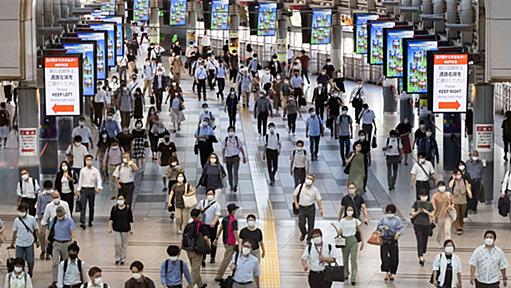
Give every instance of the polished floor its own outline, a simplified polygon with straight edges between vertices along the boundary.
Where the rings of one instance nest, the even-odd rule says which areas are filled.
[[[265,164],[261,157],[264,141],[257,136],[257,123],[250,111],[243,110],[238,117],[237,134],[244,143],[248,154],[248,162],[240,167],[240,190],[235,194],[226,189],[218,197],[224,211],[227,203],[234,202],[242,207],[240,219],[251,213],[258,215],[258,223],[264,233],[267,255],[262,261],[262,287],[306,287],[307,274],[303,271],[299,260],[305,248],[305,243],[298,242],[299,232],[291,209],[293,180],[289,172],[289,157],[296,140],[304,139],[308,148],[308,141],[304,138],[306,113],[298,119],[297,136],[289,136],[286,129],[286,123],[278,113],[270,121],[275,122],[283,145],[276,185],[270,187]],[[107,216],[113,203],[108,190],[103,191],[96,203],[98,217],[93,228],[78,231],[78,242],[81,247],[81,257],[88,265],[98,265],[104,270],[103,279],[113,287],[123,287],[123,282],[130,277],[129,263],[134,260],[140,260],[146,265],[145,274],[159,283],[159,266],[165,258],[166,247],[171,243],[180,243],[175,224],[169,220],[165,205],[166,194],[161,191],[163,187],[157,164],[149,160],[146,166],[144,177],[138,177],[134,209],[135,213],[134,233],[129,240],[127,266],[114,266],[113,236],[107,233]],[[379,271],[379,251],[377,247],[366,245],[359,255],[359,274],[356,287],[427,287],[431,270],[431,261],[438,252],[438,244],[431,241],[425,267],[419,266],[416,254],[416,244],[413,229],[410,223],[400,243],[400,264],[396,281],[392,284],[385,284],[383,280],[384,274]],[[347,177],[342,171],[337,141],[326,134],[321,140],[319,160],[312,162],[311,172],[317,176],[316,183],[324,198],[325,213],[324,217],[317,216],[316,226],[323,229],[326,241],[333,241],[334,232],[329,223],[336,221],[340,198],[345,194]],[[373,151],[373,163],[370,168],[367,199],[371,223],[362,230],[366,237],[374,228],[384,206],[389,203],[395,203],[404,219],[409,222],[408,215],[416,193],[410,189],[410,166],[400,165],[397,190],[389,192],[386,188],[386,167],[383,153],[379,147]],[[469,216],[466,232],[463,236],[454,236],[458,254],[462,257],[464,286],[468,286],[468,258],[474,248],[482,243],[482,232],[490,227],[498,232],[497,244],[507,253],[511,252],[511,238],[508,219],[498,216],[494,205],[483,205],[479,214]],[[194,137],[201,103],[191,91],[191,82],[187,76],[182,85],[185,92],[186,119],[181,130],[172,136],[177,147],[179,160],[185,169],[188,180],[194,182],[198,179],[201,170],[198,158],[193,152]],[[10,242],[12,220],[15,214],[15,190],[17,175],[16,142],[14,133],[9,138],[7,149],[0,150],[0,181],[5,186],[0,191],[0,216],[7,228],[5,235]],[[389,130],[397,126],[398,114],[383,114],[381,87],[367,85],[367,99],[377,116],[378,142],[383,143]],[[217,138],[225,139],[228,119],[223,110],[223,102],[217,100],[214,92],[208,91],[208,102],[217,119]],[[46,287],[50,282],[51,261],[36,260],[34,287]],[[497,137],[497,147],[495,159],[495,189],[506,169],[502,160],[502,145]],[[213,281],[218,264],[208,264],[202,272],[210,288],[218,286]],[[168,128],[171,122],[168,112],[162,112],[161,116]],[[0,250],[0,258],[6,259],[5,243]],[[337,283],[332,287],[344,287],[352,285]],[[215,144],[215,151],[221,153],[220,144]],[[354,83],[347,83],[347,90],[351,91]],[[168,111],[168,105],[164,105],[163,111]],[[0,272],[5,272],[5,266],[1,266]],[[311,96],[313,86],[307,90]],[[221,247],[218,259],[223,255]],[[0,276],[0,286],[3,280]]]

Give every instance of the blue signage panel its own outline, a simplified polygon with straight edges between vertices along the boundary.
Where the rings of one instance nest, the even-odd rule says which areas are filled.
[[[91,29],[101,31],[99,30],[103,30],[107,31],[107,56],[108,66],[111,67],[115,67],[116,65],[116,58],[117,54],[116,49],[116,36],[117,24],[114,22],[105,22],[103,23],[90,23],[89,26]]]
[[[76,31],[77,35],[80,39],[85,40],[96,41],[96,57],[97,63],[96,67],[97,79],[99,80],[103,80],[107,79],[107,69],[108,65],[107,60],[106,42],[107,32],[105,31],[93,31],[95,32],[87,31]]]
[[[260,3],[258,13],[258,36],[275,36],[276,30],[277,8],[277,3]]]
[[[427,93],[428,89],[427,64],[427,51],[433,51],[437,50],[437,40],[432,40],[406,39],[403,42],[403,50],[405,54],[404,62],[406,66],[404,70],[404,88],[407,93],[415,93],[422,94]]]
[[[395,22],[385,21],[386,22],[374,21],[370,21],[367,26],[369,38],[368,39],[368,63],[374,65],[382,65],[384,56],[383,45],[383,28],[392,28],[395,26]]]
[[[150,0],[134,0],[133,5],[133,21],[141,21],[145,22],[149,20],[149,14]]]
[[[406,38],[413,38],[414,34],[413,28],[407,29],[401,29],[397,28],[395,29],[383,29],[384,33],[384,69],[383,69],[385,77],[390,78],[399,78],[403,77],[403,71],[404,67],[403,63],[404,55],[403,51],[402,40]]]
[[[211,30],[228,30],[229,7],[229,1],[227,0],[213,0],[212,2],[211,25]]]
[[[96,68],[96,44],[90,41],[87,43],[63,43],[63,48],[66,49],[66,54],[82,54],[82,66],[83,96],[94,96],[96,93],[96,84],[97,76],[95,66]]]
[[[354,52],[357,54],[367,54],[367,49],[368,44],[367,42],[368,38],[367,31],[367,21],[372,20],[376,20],[380,17],[376,14],[366,13],[356,13],[353,15],[354,23]]]
[[[173,26],[185,26],[186,24],[187,4],[187,0],[170,0],[170,25]]]
[[[323,9],[319,10],[313,10],[312,15],[312,23],[311,40],[311,44],[314,45],[330,44],[331,40],[332,13],[332,10],[328,9]]]

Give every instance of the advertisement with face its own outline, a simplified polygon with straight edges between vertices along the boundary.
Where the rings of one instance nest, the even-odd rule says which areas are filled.
[[[403,39],[403,49],[405,57],[404,60],[406,67],[404,72],[405,82],[405,91],[408,93],[413,93],[422,94],[427,93],[428,89],[427,64],[427,51],[432,51],[437,49],[437,40]]]
[[[353,15],[354,23],[354,52],[357,54],[367,54],[367,49],[368,44],[367,42],[368,38],[367,29],[367,21],[372,20],[376,20],[380,17],[376,14],[366,13],[356,13]]]
[[[66,54],[82,54],[82,78],[83,96],[94,96],[96,93],[96,84],[97,78],[96,69],[93,68],[97,66],[96,57],[96,43],[93,41],[84,41],[76,43],[68,43],[64,42],[62,47],[66,50]]]
[[[277,11],[277,3],[259,3],[258,20],[258,36],[275,36],[276,27]]]
[[[383,36],[384,56],[383,60],[384,68],[384,73],[385,77],[390,78],[398,78],[403,77],[403,61],[404,57],[403,52],[402,39],[409,38],[413,38],[415,32],[411,29],[397,29],[383,29],[384,37]]]
[[[384,52],[383,49],[383,28],[392,28],[395,26],[395,22],[388,21],[384,22],[376,21],[369,21],[367,26],[368,32],[368,63],[374,65],[382,65],[383,63]]]
[[[314,45],[330,44],[331,40],[332,13],[332,10],[328,9],[324,9],[320,10],[313,10],[312,17],[312,25],[311,40],[311,44]]]

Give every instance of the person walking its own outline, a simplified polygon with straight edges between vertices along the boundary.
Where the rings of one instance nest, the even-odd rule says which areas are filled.
[[[374,129],[375,136],[377,132],[375,118],[376,120],[376,117],[374,112],[371,108],[370,110],[368,103],[364,103],[362,107],[363,109],[360,113],[359,117],[362,124],[362,130],[364,130],[369,140],[370,141],[371,141],[373,134],[373,127]]]
[[[118,191],[118,195],[122,195],[128,207],[132,207],[133,196],[135,185],[134,187],[135,176],[139,169],[135,163],[130,159],[130,153],[123,153],[122,158],[122,162],[115,170],[112,175],[115,179],[116,184]]]
[[[357,195],[365,195],[365,188],[364,190],[365,182],[367,177],[366,172],[366,163],[365,158],[366,158],[365,154],[362,150],[363,148],[361,143],[356,143],[354,150],[351,154],[346,161],[348,169],[347,169],[349,173],[348,178],[348,183],[354,183],[356,190]]]
[[[147,132],[144,128],[142,120],[136,120],[135,125],[135,129],[132,130],[133,139],[133,143],[132,156],[135,163],[139,168],[141,173],[143,174],[145,169],[146,151],[147,146],[149,146],[147,141],[148,137]]]
[[[232,50],[230,54],[229,52],[229,62],[226,64],[228,64],[229,74],[229,80],[233,83],[235,83],[236,78],[239,72],[240,65],[239,64],[239,58],[236,50]]]
[[[443,247],[443,251],[434,258],[433,265],[433,272],[432,276],[433,282],[432,284],[436,287],[445,288],[457,288],[462,287],[461,276],[462,267],[462,263],[459,256],[455,252],[455,247],[454,242],[450,239],[444,241]]]
[[[470,270],[470,284],[475,286],[477,288],[496,288],[500,287],[500,282],[502,281],[503,286],[507,288],[507,275],[508,261],[504,252],[498,247],[495,244],[497,236],[495,231],[491,230],[487,230],[484,234],[484,244],[475,249],[469,260]]]
[[[343,107],[342,102],[341,96],[339,92],[334,92],[331,97],[329,97],[326,103],[327,113],[326,125],[330,130],[330,134],[331,138],[335,138],[336,139],[338,138],[336,134],[337,130],[337,120],[341,113],[341,107]]]
[[[361,195],[356,193],[357,191],[357,187],[355,183],[348,183],[348,193],[341,198],[341,205],[338,218],[340,220],[347,216],[346,209],[349,207],[353,207],[354,212],[352,216],[357,219],[361,221],[363,220],[365,225],[368,225],[368,211],[366,206],[364,197]]]
[[[432,163],[434,168],[435,163],[439,165],[439,151],[437,142],[433,134],[432,130],[429,126],[426,130],[426,136],[419,139],[417,143],[418,153],[422,153],[426,156],[425,159]]]
[[[234,254],[230,263],[230,267],[233,272],[232,278],[233,280],[232,288],[260,288],[259,278],[260,280],[260,273],[259,262],[257,258],[252,254],[254,245],[249,240],[245,240],[242,244],[240,250]]]
[[[502,123],[501,127],[504,146],[504,158],[503,156],[504,161],[508,162],[508,158],[507,156],[509,151],[511,151],[511,111],[507,111],[504,113],[505,119]]]
[[[248,108],[249,106],[249,102],[251,90],[252,82],[252,77],[249,73],[247,69],[241,69],[242,72],[238,80],[240,88],[242,98],[243,108]]]
[[[451,178],[449,182],[449,186],[452,191],[452,202],[456,211],[457,216],[455,222],[454,220],[454,225],[457,235],[462,235],[463,233],[464,220],[465,214],[467,210],[467,199],[472,198],[472,195],[470,182],[463,178],[462,171],[456,169],[453,173]]]
[[[240,153],[243,158],[243,164],[246,164],[247,160],[242,141],[235,134],[235,127],[231,126],[227,128],[228,132],[228,135],[225,139],[223,144],[222,153],[222,157],[227,169],[228,179],[229,184],[231,192],[237,191],[238,187],[238,179],[240,160]]]
[[[204,168],[208,160],[210,155],[214,152],[213,143],[217,141],[214,131],[210,124],[210,118],[205,117],[201,122],[194,135],[196,140],[197,149],[199,153],[201,166]]]
[[[466,161],[466,169],[468,176],[470,179],[472,198],[468,199],[468,205],[467,209],[469,214],[477,214],[478,202],[484,203],[485,202],[483,181],[482,181],[484,173],[485,168],[486,168],[482,161],[479,158],[479,150],[473,150],[470,159]]]
[[[306,129],[305,133],[307,139],[308,137],[310,141],[310,145],[311,161],[318,160],[318,155],[319,149],[320,139],[323,135],[324,131],[322,118],[316,115],[314,108],[309,108],[309,112],[310,116],[306,122]]]
[[[444,181],[439,181],[437,185],[437,192],[433,194],[431,198],[431,202],[433,206],[434,213],[433,217],[436,225],[436,232],[435,239],[440,247],[445,239],[451,239],[451,232],[452,220],[448,211],[449,207],[453,207],[452,198],[452,194],[446,190],[446,185]]]
[[[295,136],[296,126],[296,121],[299,114],[301,118],[301,114],[297,105],[296,100],[292,97],[288,97],[285,105],[284,112],[284,118],[288,117],[287,118],[288,130],[288,134],[291,135]]]
[[[300,77],[298,72],[295,72],[293,77],[290,80],[291,87],[293,90],[293,95],[296,102],[297,100],[297,106],[299,110],[301,106],[305,106],[307,104],[306,103],[303,90],[304,82],[303,78],[301,76]]]
[[[126,199],[123,194],[119,194],[117,198],[117,203],[111,207],[108,229],[108,232],[114,234],[115,261],[115,265],[124,265],[124,261],[126,260],[127,254],[128,239],[130,234],[133,234],[132,226],[133,224],[133,216],[132,211],[130,206],[126,204]]]
[[[185,119],[184,113],[183,112],[185,108],[184,104],[184,100],[181,93],[175,91],[170,100],[169,110],[171,117],[174,132],[176,131],[180,131],[181,129],[181,124]]]
[[[84,282],[80,288],[107,288],[109,287],[104,281],[103,283],[102,275],[102,271],[99,267],[95,266],[94,266],[89,269],[88,274],[89,280],[88,282]]]
[[[124,288],[156,288],[154,281],[152,280],[143,273],[144,266],[142,262],[141,262],[137,260],[130,264],[131,278],[125,282]]]
[[[70,144],[67,148],[65,152],[66,157],[69,163],[70,161],[73,171],[77,174],[79,174],[80,170],[84,167],[84,162],[81,160],[85,158],[83,157],[88,154],[88,150],[86,146],[82,144],[82,137],[79,135],[77,135],[73,137],[73,143]]]
[[[299,60],[301,65],[301,77],[307,80],[307,81],[310,86],[310,81],[308,75],[308,71],[310,60],[309,56],[307,55],[306,54],[305,50],[301,50],[300,54],[298,57]]]
[[[74,198],[75,194],[75,186],[77,183],[77,175],[74,171],[70,169],[68,162],[64,160],[60,163],[60,167],[59,171],[56,176],[55,181],[55,191],[59,192],[61,199],[67,203],[69,207],[70,215],[71,217],[74,210],[74,206],[75,202]]]
[[[197,208],[201,213],[201,218],[208,230],[209,239],[216,239],[218,230],[219,222],[219,218],[221,214],[221,208],[220,203],[217,202],[215,198],[215,190],[209,188],[206,193],[206,198],[198,202]],[[212,265],[215,261],[217,250],[217,246],[214,244],[211,245],[210,262]],[[204,255],[202,266],[205,267],[205,263],[206,255]]]
[[[214,91],[215,82],[218,64],[217,60],[216,60],[212,54],[208,54],[208,57],[206,61],[206,67],[208,74],[208,78],[207,78],[210,91]]]
[[[233,203],[230,203],[227,207],[228,215],[223,218],[215,240],[213,241],[214,245],[216,245],[221,234],[223,238],[224,250],[224,256],[218,269],[215,279],[216,282],[220,282],[223,280],[223,276],[233,256],[236,252],[238,248],[239,238],[239,228],[238,221],[236,217],[236,212],[240,207]]]
[[[103,119],[105,104],[107,101],[107,93],[104,88],[103,83],[99,80],[97,84],[98,90],[93,99],[93,107],[94,107],[92,123],[99,127]]]
[[[72,218],[69,208],[68,203],[64,201],[61,201],[59,193],[50,189],[45,191],[50,191],[50,201],[45,207],[43,213],[37,216],[41,216],[41,220],[40,224],[41,226],[39,239],[41,244],[41,252],[40,259],[43,260],[43,259],[50,260],[52,253],[52,241],[47,241],[49,237],[47,239],[47,230],[52,222],[54,218],[57,214],[56,211],[58,207],[63,207],[65,211],[65,217]],[[49,193],[44,193],[47,195]]]
[[[183,65],[180,54],[176,54],[174,51],[170,61],[170,70],[173,76],[173,80],[180,84],[181,82],[181,78],[183,67]]]
[[[161,177],[162,175],[163,188],[162,192],[167,192],[167,185],[168,187],[167,179],[167,175],[168,167],[170,163],[172,156],[176,156],[177,150],[175,143],[171,141],[171,134],[164,134],[163,141],[159,143],[158,148],[157,161],[159,166],[160,172]]]
[[[188,222],[191,207],[187,207],[185,201],[185,197],[196,197],[196,191],[194,186],[187,182],[184,172],[178,172],[176,178],[177,182],[171,186],[169,196],[168,203],[168,207],[171,208],[175,205],[176,218],[176,222],[178,229],[178,234],[181,234],[183,230],[183,224],[189,223]],[[171,202],[173,198],[174,202]]]
[[[114,113],[113,111],[109,111],[108,110],[106,119],[104,119],[100,126],[99,132],[100,131],[106,131],[108,134],[109,139],[112,140],[121,132],[121,129],[117,121],[113,119],[113,115]]]
[[[155,98],[156,108],[157,112],[161,112],[161,106],[163,99],[163,93],[166,89],[168,86],[167,79],[168,78],[164,77],[162,69],[158,68],[156,74],[153,79],[152,88],[155,95],[156,100]]]
[[[191,282],[188,282],[191,287],[195,285],[200,288],[203,288],[207,286],[207,284],[203,284],[201,276],[201,265],[205,254],[201,251],[197,251],[196,246],[199,237],[203,237],[205,245],[210,248],[211,244],[210,239],[208,235],[208,230],[206,226],[200,219],[201,214],[199,209],[191,209],[190,215],[193,220],[187,224],[184,230],[183,237],[183,249],[186,250],[190,262],[191,268]],[[193,247],[189,246],[190,242],[194,242]],[[181,279],[182,275],[178,278]]]
[[[295,208],[299,210],[298,219],[298,226],[301,232],[300,241],[303,241],[306,237],[308,243],[310,242],[315,223],[316,206],[314,205],[317,204],[318,205],[321,217],[323,217],[324,211],[322,202],[322,198],[319,191],[317,187],[313,185],[315,179],[315,175],[308,174],[305,182],[296,187],[293,194],[294,196],[294,204]]]
[[[61,206],[56,208],[56,215],[53,219],[50,225],[50,235],[53,235],[53,239],[49,238],[50,242],[52,242],[53,249],[52,250],[52,256],[53,260],[52,267],[52,278],[54,284],[58,282],[59,263],[68,259],[69,257],[69,246],[76,242],[77,237],[76,232],[76,226],[74,222],[70,217],[66,217],[66,210]]]
[[[220,99],[224,100],[224,96],[225,82],[227,75],[227,68],[222,59],[221,58],[218,62],[218,66],[216,68],[216,81],[218,86],[217,99],[222,98]]]
[[[371,139],[368,138],[365,131],[363,130],[359,130],[358,133],[358,138],[353,144],[353,145],[352,149],[355,150],[355,148],[359,143],[361,146],[361,152],[363,153],[364,167],[364,173],[365,171],[363,190],[365,194],[367,184],[368,174],[368,169],[371,164]]]
[[[117,199],[118,191],[118,187],[116,184],[116,180],[113,174],[117,168],[122,162],[122,156],[125,151],[119,144],[119,140],[116,138],[112,138],[110,147],[106,149],[103,166],[107,169],[106,173],[108,176],[109,187],[111,194],[111,200]]]
[[[416,200],[413,204],[410,214],[414,228],[416,238],[417,242],[417,251],[420,265],[424,266],[425,261],[424,256],[426,254],[428,239],[431,233],[432,226],[431,228],[432,221],[430,220],[434,218],[434,209],[432,203],[428,199],[429,191],[424,190],[420,192],[420,200]]]
[[[100,173],[98,169],[92,166],[93,162],[93,158],[92,155],[86,155],[85,158],[85,167],[81,169],[78,183],[77,192],[77,196],[80,197],[80,203],[82,208],[80,211],[80,227],[85,230],[86,229],[85,222],[86,208],[88,202],[89,208],[89,219],[88,223],[90,228],[93,224],[94,217],[95,195],[101,193],[103,188],[102,185],[102,181]]]
[[[403,148],[400,140],[398,132],[392,129],[389,133],[389,138],[387,138],[385,147],[382,148],[385,153],[387,168],[387,178],[389,190],[395,190],[395,186],[397,178],[398,170],[401,159],[401,152]]]
[[[249,214],[246,219],[247,221],[247,227],[245,227],[240,230],[239,237],[241,241],[238,251],[242,251],[245,242],[248,241],[251,243],[251,249],[250,254],[256,257],[259,263],[265,256],[265,249],[263,239],[263,235],[261,229],[258,228],[256,224],[256,216],[252,214]]]
[[[342,258],[338,250],[331,244],[323,240],[323,232],[319,229],[315,229],[311,232],[312,236],[312,243],[309,243],[305,249],[301,258],[302,266],[305,272],[308,272],[308,283],[310,288],[329,288],[332,286],[332,282],[325,280],[325,266],[333,263],[339,264]]]
[[[130,125],[131,115],[133,111],[136,89],[138,89],[138,82],[136,82],[136,85],[132,85],[131,90],[126,87],[121,86],[120,95],[117,106],[118,105],[121,117],[121,127],[129,127]]]
[[[134,92],[132,97],[133,99],[133,104],[131,117],[137,121],[143,119],[144,110],[145,106],[145,100],[144,95],[142,92],[141,88],[136,88]]]
[[[208,159],[208,161],[205,165],[203,169],[202,174],[199,180],[199,185],[200,185],[206,188],[206,190],[210,189],[214,189],[217,196],[220,195],[221,189],[224,189],[223,180],[226,175],[225,169],[224,169],[223,165],[219,163],[218,157],[215,153],[211,153]],[[232,190],[233,192],[237,192],[237,190]]]
[[[338,69],[335,73],[335,78],[334,76],[332,80],[333,84],[332,87],[333,91],[340,93],[341,97],[346,92],[344,82],[344,77],[342,76],[342,72],[339,70]],[[355,91],[358,91],[358,87],[357,90]]]
[[[34,245],[39,249],[39,240],[37,236],[39,234],[39,227],[34,216],[28,214],[29,209],[27,203],[20,203],[17,208],[18,216],[14,220],[12,228],[12,232],[11,243],[8,249],[15,249],[16,258],[20,258],[27,262],[28,269],[28,273],[31,277],[33,275],[34,261]]]
[[[364,246],[363,238],[360,226],[362,221],[354,217],[355,208],[352,206],[347,206],[345,210],[347,214],[339,221],[338,225],[334,225],[337,232],[338,236],[345,239],[345,245],[342,249],[344,268],[344,276],[346,280],[350,279],[352,285],[356,285],[356,282],[358,270],[358,261],[357,256],[359,248],[358,242],[360,242],[360,250],[361,252]],[[351,274],[348,264],[349,260],[351,268]]]
[[[11,129],[11,118],[9,113],[7,109],[7,105],[5,102],[1,102],[3,103],[0,103],[0,148],[1,148],[3,144],[3,147],[7,147],[6,143]]]
[[[290,173],[294,178],[294,186],[295,188],[300,184],[304,183],[306,175],[309,170],[309,161],[306,150],[304,148],[304,143],[302,140],[298,140],[295,145],[296,145],[290,156]]]
[[[173,186],[175,184],[178,182],[177,178],[179,173],[184,173],[184,169],[180,165],[176,155],[172,155],[170,158],[166,176],[167,176],[168,184],[168,196],[170,196],[170,193]],[[170,213],[170,219],[173,220],[175,216],[175,204],[174,197],[167,199],[167,203],[169,200],[173,205],[170,207],[167,206]],[[183,180],[186,182],[186,179]]]
[[[33,288],[32,278],[28,273],[24,271],[25,263],[25,259],[17,257],[13,259],[13,264],[14,266],[13,271],[7,273],[5,277],[4,284],[4,288],[16,288],[20,287],[29,288]]]
[[[399,262],[399,254],[398,241],[400,237],[404,232],[405,226],[399,217],[395,215],[397,209],[394,204],[388,204],[385,209],[385,214],[379,220],[377,227],[377,231],[382,235],[383,243],[380,247],[381,271],[386,273],[384,280],[393,282],[395,279],[395,275],[397,271]]]
[[[234,87],[231,87],[225,103],[224,112],[227,112],[229,119],[229,126],[235,127],[236,125],[236,118],[239,100],[238,99]]]
[[[194,80],[196,81],[197,85],[197,93],[198,99],[200,102],[201,98],[201,91],[203,96],[203,101],[206,101],[206,80],[208,77],[208,73],[205,67],[203,62],[200,62],[195,65],[198,65],[198,69],[197,67],[194,74]]]
[[[48,204],[52,203],[52,183],[49,179],[43,183],[43,190],[38,195],[37,202],[36,215],[36,219],[40,219],[40,225],[43,226],[42,219],[45,211]],[[41,248],[40,260],[44,260],[46,255],[48,255],[48,261],[51,256],[51,251],[47,251],[46,234],[46,229],[43,227],[43,229],[40,229],[40,233],[38,236],[40,240]]]
[[[426,156],[423,152],[418,154],[419,159],[413,166],[411,170],[411,189],[415,186],[416,192],[416,200],[420,199],[419,196],[420,191],[425,190],[429,192],[432,187],[430,187],[432,181],[436,182],[436,174],[433,165],[430,161],[426,160]]]
[[[83,144],[88,150],[90,147],[91,151],[94,148],[91,131],[89,127],[85,126],[85,117],[80,117],[79,120],[79,125],[73,129],[72,134],[73,139],[77,135],[81,136],[81,144]],[[101,122],[102,120],[103,115],[101,113]],[[97,127],[99,127],[100,122],[98,122]],[[103,113],[103,111],[100,112]]]
[[[181,251],[178,245],[169,245],[167,249],[167,253],[169,256],[169,258],[162,262],[160,270],[160,282],[163,287],[183,287],[183,275],[190,286],[192,282],[192,277],[189,270],[188,265],[183,261],[179,259]]]
[[[263,135],[266,135],[266,132],[268,117],[269,116],[273,118],[273,111],[270,100],[266,96],[266,92],[262,91],[260,97],[255,101],[254,112],[254,119],[257,119],[258,130],[259,138],[261,139]]]
[[[269,133],[265,135],[265,143],[264,147],[265,151],[262,155],[262,160],[267,162],[267,167],[270,180],[270,186],[273,186],[275,182],[275,176],[277,172],[278,166],[278,158],[280,154],[281,148],[280,134],[275,132],[275,123],[268,123],[268,129]]]
[[[57,279],[56,288],[75,288],[80,287],[84,282],[84,276],[88,274],[86,274],[86,263],[78,257],[80,250],[79,246],[75,243],[71,243],[67,248],[68,259],[61,261],[58,265],[58,275]]]
[[[363,82],[362,81],[358,81],[358,83],[356,87],[351,91],[351,94],[349,102],[355,110],[355,119],[357,124],[360,124],[360,118],[364,103],[365,103],[365,90],[363,86]]]
[[[317,87],[313,89],[313,97],[311,103],[314,104],[315,111],[316,111],[319,118],[323,121],[324,121],[324,112],[326,104],[329,99],[327,98],[329,98],[326,85],[325,86],[321,83],[318,83]]]
[[[344,166],[346,166],[346,159],[350,152],[350,141],[353,137],[353,127],[352,123],[353,123],[351,116],[348,115],[348,107],[343,105],[341,114],[335,119],[335,137],[339,139],[340,152],[342,164]]]
[[[151,63],[150,59],[146,59],[142,70],[143,80],[144,83],[143,88],[142,94],[145,95],[147,90],[148,92],[148,96],[152,95],[152,82],[154,78],[155,74],[155,69],[156,67]]]
[[[408,164],[408,156],[412,151],[410,136],[412,129],[410,122],[408,117],[404,117],[402,122],[399,123],[395,129],[399,136],[402,147],[402,153],[404,156],[404,161],[406,167]],[[398,163],[401,163],[401,159],[400,162]]]

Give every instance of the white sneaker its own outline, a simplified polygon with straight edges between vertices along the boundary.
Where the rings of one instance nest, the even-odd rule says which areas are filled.
[[[178,234],[181,235],[182,234],[182,230],[178,230]]]

